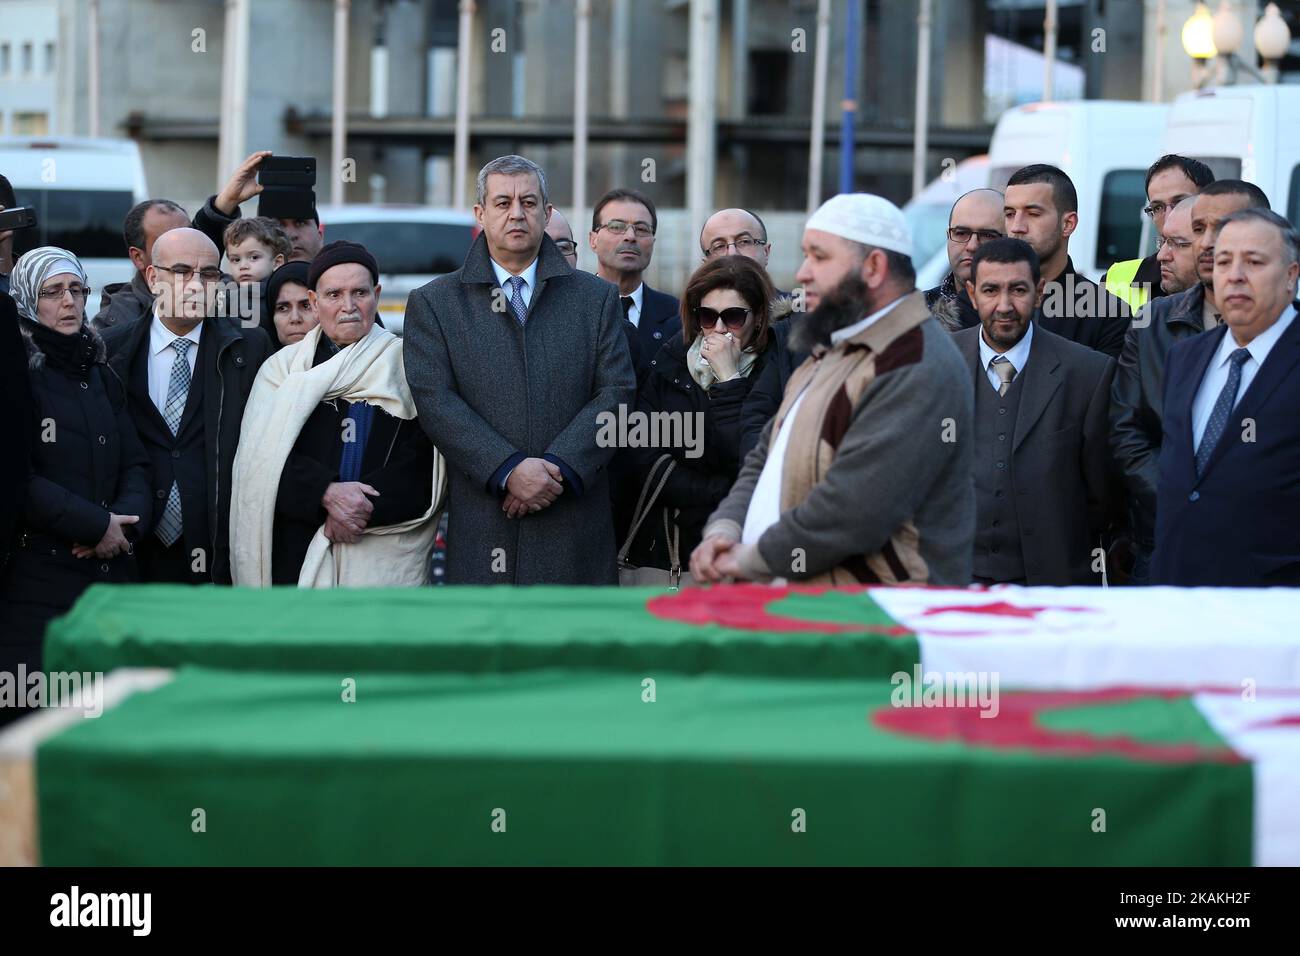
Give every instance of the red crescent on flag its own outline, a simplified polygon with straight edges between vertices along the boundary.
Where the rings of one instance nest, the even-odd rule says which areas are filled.
[[[691,587],[650,599],[645,606],[657,618],[697,625],[711,623],[736,630],[793,633],[869,633],[897,637],[911,636],[914,632],[902,625],[875,625],[828,621],[819,621],[779,616],[769,612],[768,606],[792,594],[820,594],[832,591],[854,594],[866,594],[866,587],[794,586],[779,588],[754,584],[738,584],[714,587]]]

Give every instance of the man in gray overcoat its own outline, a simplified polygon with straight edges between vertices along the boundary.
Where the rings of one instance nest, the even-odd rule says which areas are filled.
[[[449,481],[447,583],[475,584],[616,584],[616,551],[606,468],[616,448],[597,445],[601,415],[635,403],[635,380],[616,287],[592,275],[573,270],[544,231],[551,211],[543,169],[521,156],[505,156],[489,162],[478,174],[475,213],[482,230],[460,270],[436,279],[410,294],[405,317],[404,352],[407,378],[425,431],[447,460]]]

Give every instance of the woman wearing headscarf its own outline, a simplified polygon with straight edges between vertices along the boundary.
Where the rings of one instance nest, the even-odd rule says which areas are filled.
[[[31,462],[17,543],[9,570],[0,588],[0,671],[12,672],[21,663],[30,671],[41,667],[43,634],[48,620],[67,610],[91,583],[128,581],[134,577],[133,543],[148,530],[140,517],[151,515],[149,462],[127,411],[124,388],[105,363],[104,343],[86,321],[85,306],[90,291],[84,270],[72,253],[55,247],[40,247],[23,255],[12,272],[11,291],[26,352],[35,410],[28,420],[15,423],[31,435]]]
[[[636,406],[648,441],[658,437],[659,447],[635,439],[635,425],[629,432],[635,484],[641,491],[643,519],[619,555],[625,566],[666,569],[683,568],[701,536],[706,519],[727,494],[739,471],[740,419],[742,405],[752,385],[776,351],[771,328],[775,311],[788,311],[790,304],[778,298],[764,268],[744,256],[712,257],[691,276],[681,300],[682,335],[665,343],[651,362]]]
[[[267,280],[262,326],[271,339],[275,350],[296,344],[318,325],[319,320],[309,297],[308,284],[309,263],[301,261],[291,261],[277,268]]]

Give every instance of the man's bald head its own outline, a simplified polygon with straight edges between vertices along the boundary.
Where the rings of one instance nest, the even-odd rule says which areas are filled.
[[[701,251],[705,258],[719,257],[731,254],[743,255],[757,262],[766,268],[770,251],[770,245],[764,224],[756,215],[745,209],[736,207],[718,210],[705,221],[700,238]]]
[[[577,265],[577,249],[571,227],[558,207],[553,209],[545,230],[546,235],[556,242],[569,265],[575,269]]]
[[[955,287],[960,291],[971,279],[971,264],[974,253],[981,243],[1005,235],[1004,195],[992,188],[979,188],[968,192],[957,199],[950,212],[947,246],[947,252]]]
[[[154,242],[151,262],[146,271],[146,281],[156,297],[157,315],[174,334],[183,335],[200,323],[207,313],[209,301],[222,277],[219,265],[220,255],[214,243],[204,233],[189,227],[166,231]]]

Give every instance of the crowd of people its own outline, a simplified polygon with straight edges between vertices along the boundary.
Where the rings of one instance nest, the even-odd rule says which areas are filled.
[[[243,218],[239,207],[259,193],[255,152],[192,219],[173,201],[150,199],[127,214],[123,235],[136,275],[88,309],[92,293],[76,251],[43,246],[12,260],[0,234],[0,316],[10,428],[0,589],[0,669],[40,668],[43,628],[94,581],[320,586],[423,585],[444,513],[447,584],[704,584],[730,581],[947,585],[1300,585],[1300,325],[1295,322],[1300,239],[1257,187],[1171,154],[1150,167],[1146,191],[1159,251],[1098,284],[1074,271],[1068,246],[1082,211],[1069,176],[1048,164],[1016,170],[1004,189],[976,189],[953,204],[946,239],[951,271],[936,289],[917,290],[909,226],[897,206],[873,194],[834,195],[806,221],[794,291],[776,289],[766,269],[773,250],[761,218],[745,208],[717,210],[699,234],[700,263],[678,298],[645,283],[659,225],[653,199],[631,188],[612,189],[595,204],[588,239],[598,271],[578,271],[573,227],[551,206],[544,169],[520,155],[495,158],[478,172],[475,213],[481,228],[461,268],[411,293],[400,339],[378,320],[381,265],[364,246],[326,239],[320,219]]]

